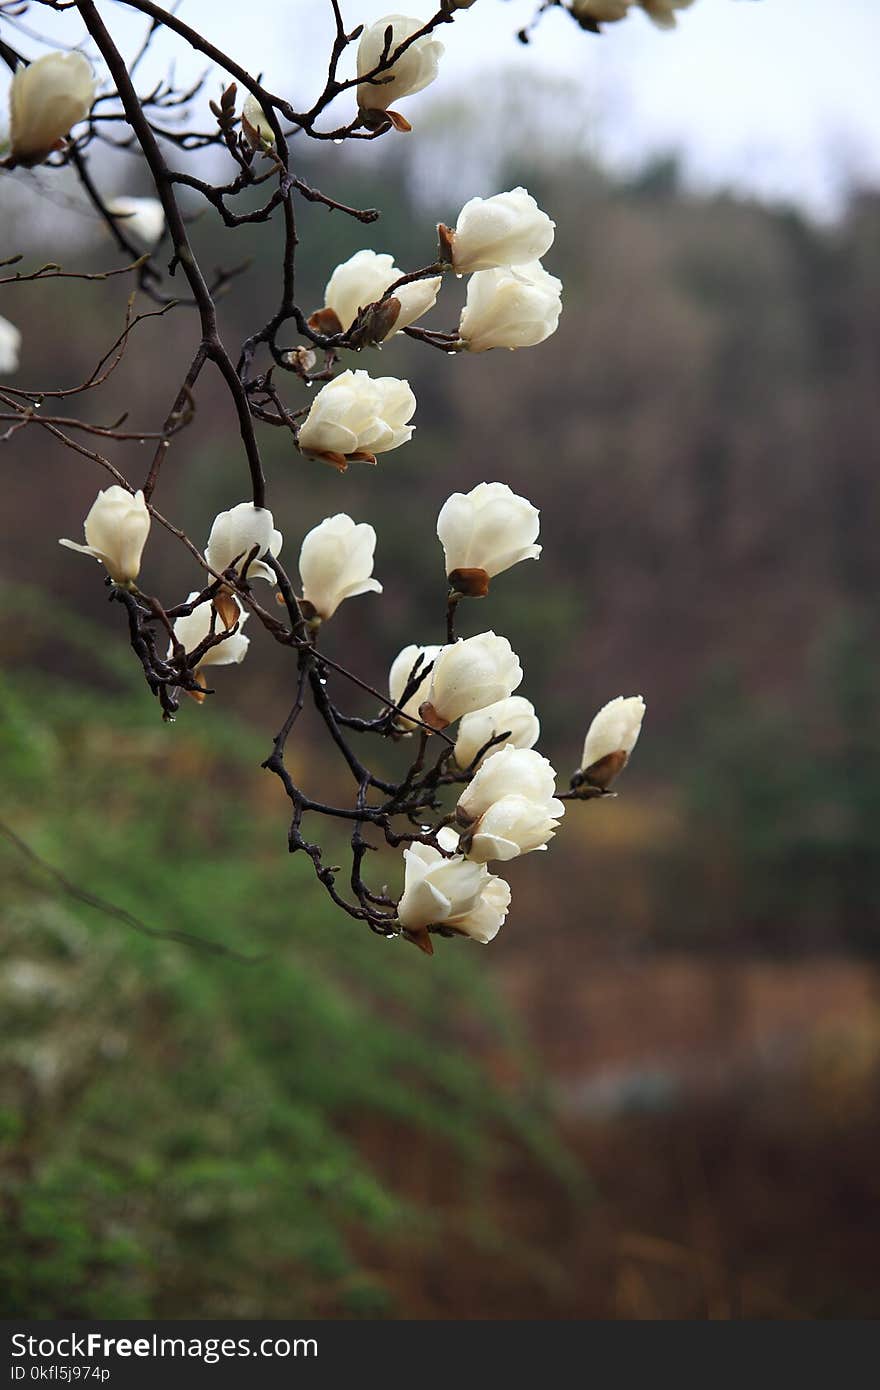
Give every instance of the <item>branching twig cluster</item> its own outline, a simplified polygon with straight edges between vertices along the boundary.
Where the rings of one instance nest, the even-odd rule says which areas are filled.
[[[108,576],[110,598],[124,610],[130,644],[167,720],[178,713],[181,691],[201,700],[211,693],[203,671],[250,617],[292,654],[292,703],[263,766],[278,778],[290,803],[289,849],[308,856],[321,883],[339,908],[380,935],[403,935],[396,896],[384,885],[369,887],[368,863],[381,844],[399,849],[423,844],[452,859],[441,831],[453,821],[443,795],[468,785],[488,752],[508,741],[510,730],[498,729],[463,768],[454,760],[455,741],[434,717],[409,705],[431,675],[431,664],[418,657],[401,694],[395,701],[320,650],[317,617],[273,554],[255,550],[217,571],[195,543],[156,510],[154,500],[173,440],[193,421],[201,376],[209,366],[219,374],[234,406],[254,509],[267,508],[267,486],[258,435],[261,424],[287,430],[297,446],[307,408],[289,400],[287,388],[335,381],[342,352],[361,352],[381,342],[398,318],[401,291],[452,269],[452,234],[441,226],[438,252],[422,268],[401,274],[345,326],[331,309],[310,312],[297,291],[298,207],[302,200],[367,225],[380,215],[311,185],[292,167],[293,140],[375,140],[409,123],[393,111],[366,103],[340,125],[329,118],[336,100],[389,84],[434,33],[454,21],[459,5],[445,0],[427,21],[398,40],[390,23],[380,40],[378,60],[356,76],[342,76],[343,64],[362,35],[362,26],[347,31],[339,0],[330,0],[335,30],[323,87],[309,108],[301,111],[171,10],[147,0],[123,0],[147,25],[141,45],[127,60],[116,43],[106,5],[92,0],[0,0],[0,57],[12,71],[27,62],[16,27],[25,10],[48,9],[81,19],[86,49],[102,82],[86,118],[41,161],[49,168],[68,166],[126,262],[91,275],[49,264],[25,271],[15,255],[0,264],[2,290],[61,276],[92,280],[130,276],[134,287],[117,337],[82,383],[65,389],[4,386],[0,392],[0,441],[34,426],[107,471],[130,494],[142,493],[149,514],[181,540],[206,574],[201,591],[169,607],[133,584]],[[188,368],[159,428],[134,430],[125,417],[97,424],[43,408],[99,389],[119,366],[141,321],[194,307],[198,323]],[[231,233],[270,221],[279,224],[277,297],[272,313],[233,349],[222,337],[217,296],[240,266],[207,275],[194,250],[185,196],[199,198]],[[351,778],[352,804],[333,806],[297,786],[285,755],[306,703],[311,704]],[[164,219],[164,236],[145,251],[127,215],[100,185],[100,162],[93,157],[102,145],[137,154],[149,172]],[[164,30],[224,75],[225,85],[203,129],[193,123],[207,79],[180,88],[171,78],[140,91],[139,77],[152,42]],[[351,866],[345,872],[330,863],[309,830],[315,816],[344,824],[350,832]],[[374,770],[361,751],[371,739],[398,744],[405,737],[416,750],[397,781]],[[136,483],[92,444],[151,441],[151,463]],[[183,165],[185,156],[210,149],[223,153],[231,172],[216,183]],[[258,601],[248,573],[258,561],[272,570],[282,603],[269,610]],[[408,325],[403,330],[414,342],[446,353],[463,347],[459,334]],[[344,683],[376,699],[377,712],[369,719],[347,712],[339,692]],[[563,801],[606,795],[609,778],[578,775]],[[200,610],[210,614],[203,637],[187,650],[176,625]],[[445,602],[446,644],[455,643],[455,606],[471,589],[459,579]],[[368,448],[316,454],[343,468],[351,458],[375,459]],[[135,312],[136,292],[153,302],[153,309]],[[427,931],[408,934],[429,951]],[[17,167],[14,143],[6,168]],[[430,930],[453,934],[441,921]]]

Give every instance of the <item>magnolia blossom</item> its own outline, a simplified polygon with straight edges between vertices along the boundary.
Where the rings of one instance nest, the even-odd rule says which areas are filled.
[[[505,266],[523,266],[540,258],[551,246],[554,238],[555,224],[538,206],[534,198],[522,186],[486,199],[475,197],[468,201],[460,212],[454,232],[441,227],[441,240],[450,245],[453,268],[460,274]]]
[[[247,139],[252,148],[258,149],[264,146],[272,146],[275,141],[275,134],[262,107],[253,94],[249,93],[243,104],[242,113],[242,128]]]
[[[122,230],[144,245],[152,247],[161,239],[165,225],[165,216],[163,206],[157,198],[149,197],[126,197],[117,197],[107,204],[108,211],[122,221]]]
[[[433,645],[422,646],[411,644],[403,649],[393,661],[389,674],[389,697],[395,705],[399,706],[403,713],[395,716],[395,722],[399,727],[411,730],[417,727],[416,717],[427,692],[431,666],[442,647]],[[409,682],[419,676],[418,686],[402,705],[401,698]]]
[[[468,856],[482,862],[492,859],[507,860],[532,851],[545,848],[565,810],[563,803],[555,798],[556,774],[550,762],[532,749],[507,747],[485,760],[460,798],[456,810],[456,820],[466,830],[461,843]]]
[[[436,657],[426,703],[420,709],[420,715],[435,728],[444,728],[461,716],[509,696],[521,683],[523,674],[520,664],[507,639],[491,631],[444,646]]]
[[[261,578],[275,584],[275,572],[260,558],[268,554],[274,558],[279,554],[283,541],[281,532],[274,527],[273,515],[268,509],[255,507],[252,502],[243,502],[226,511],[221,512],[214,518],[204,556],[212,570],[220,575],[234,564],[237,574],[241,572],[248,557],[256,547],[256,555],[247,568],[247,579]]]
[[[38,164],[58,147],[71,128],[87,116],[95,96],[95,82],[90,64],[82,53],[74,51],[69,53],[51,52],[16,70],[10,88],[10,145],[13,162],[27,166]]]
[[[553,838],[565,808],[562,802],[554,798],[547,802],[533,801],[521,794],[510,794],[493,803],[461,840],[467,856],[477,862],[484,863],[494,860],[506,861],[527,853],[546,849],[548,841]]]
[[[561,311],[562,282],[547,272],[537,260],[525,265],[479,271],[469,280],[466,303],[460,317],[459,338],[468,351],[482,352],[497,348],[515,349],[539,344],[556,331]]]
[[[18,370],[20,349],[22,338],[20,330],[7,319],[0,317],[0,373],[5,374],[13,373]]]
[[[398,916],[402,926],[422,937],[421,944],[430,952],[431,948],[426,928],[441,925],[486,944],[493,939],[505,919],[510,901],[510,888],[504,881],[488,873],[485,865],[470,861],[457,854],[450,858],[431,845],[416,843],[404,851],[405,873],[404,893],[398,906]],[[437,835],[442,848],[448,852],[456,849],[458,837],[450,828],[445,828]]]
[[[676,26],[676,10],[687,8],[692,4],[694,0],[638,0],[638,2],[652,20],[658,27],[670,29]]]
[[[210,647],[200,659],[195,670],[196,676],[205,665],[241,664],[249,646],[249,638],[241,634],[241,629],[248,616],[238,599],[233,596],[232,622],[228,622],[228,627],[235,627],[236,631],[228,631],[221,641]],[[204,602],[196,607],[191,614],[177,618],[173,626],[174,635],[188,653],[193,652],[208,635],[221,635],[224,631],[224,617],[217,612],[211,602]],[[198,590],[188,594],[187,603],[191,602],[198,596]],[[173,646],[169,646],[169,657],[173,652]]]
[[[625,766],[638,739],[645,710],[645,702],[641,696],[631,697],[620,696],[607,703],[595,716],[587,733],[581,763],[582,780],[605,790]]]
[[[482,482],[466,494],[453,493],[444,504],[437,519],[437,535],[444,549],[447,576],[452,587],[470,596],[482,596],[488,591],[489,580],[522,560],[539,558],[542,546],[535,544],[539,529],[539,512],[528,500],[514,493],[508,485],[498,482]]]
[[[479,897],[474,905],[467,911],[446,920],[443,925],[482,944],[487,944],[494,939],[506,919],[511,899],[511,890],[506,881],[487,872]]]
[[[492,739],[501,734],[507,735],[503,741],[490,747],[480,760],[482,764],[505,748],[531,749],[539,737],[540,725],[531,702],[522,696],[512,696],[466,715],[461,719],[454,751],[455,760],[460,768],[467,769],[473,765],[480,752]]]
[[[343,330],[347,330],[355,320],[359,310],[380,300],[385,292],[405,273],[394,264],[392,255],[364,249],[336,267],[327,284],[324,297],[325,307],[334,311]],[[385,337],[401,330],[413,322],[435,305],[441,282],[440,276],[411,282],[394,291],[394,297],[400,304],[399,312],[392,322]]]
[[[624,19],[635,0],[572,0],[572,11],[577,18],[591,19],[600,22],[614,22]]]
[[[388,109],[392,102],[422,90],[436,78],[439,60],[445,47],[429,33],[413,42],[390,67],[385,68],[371,81],[360,81],[357,90],[358,107],[367,124],[376,124],[386,115],[399,130],[410,130],[410,124],[397,113]],[[424,27],[424,20],[401,15],[388,15],[365,29],[360,40],[357,57],[357,73],[359,78],[367,77],[405,41]]]
[[[298,441],[301,452],[324,459],[343,470],[351,458],[375,463],[377,454],[395,449],[411,438],[414,427],[408,423],[415,411],[416,401],[408,382],[393,377],[371,378],[367,372],[346,370],[319,391],[300,430]]]
[[[554,800],[556,788],[556,772],[548,760],[532,748],[505,747],[493,757],[486,759],[460,797],[456,809],[456,819],[460,825],[468,827],[478,820],[494,803],[510,795],[518,794],[533,802],[547,804]]]
[[[138,577],[142,555],[151,524],[151,518],[142,491],[132,494],[120,485],[113,485],[99,493],[85,519],[84,528],[86,541],[85,545],[63,538],[59,544],[92,556],[103,563],[114,583],[129,587]]]
[[[372,577],[376,536],[374,528],[366,523],[356,524],[349,515],[341,513],[324,520],[307,534],[301,548],[299,566],[304,601],[320,619],[330,618],[343,600],[368,592],[382,593],[382,585]]]

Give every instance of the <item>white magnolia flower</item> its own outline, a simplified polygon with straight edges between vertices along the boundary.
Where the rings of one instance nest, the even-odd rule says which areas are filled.
[[[0,374],[10,374],[18,371],[22,336],[20,330],[7,319],[0,317]]]
[[[450,859],[431,845],[416,843],[404,851],[405,887],[398,908],[399,921],[409,932],[424,933],[428,927],[440,925],[451,928],[485,944],[493,939],[505,919],[510,901],[510,888],[504,881],[488,873],[484,865],[464,859],[459,853]],[[457,846],[457,836],[448,827],[437,835],[443,849],[452,850]]]
[[[532,748],[507,747],[484,761],[460,797],[456,809],[456,817],[459,824],[468,828],[478,820],[493,804],[510,795],[520,795],[528,800],[545,805],[554,801],[556,789],[556,772],[548,760]]]
[[[257,149],[275,144],[275,135],[262,107],[253,94],[249,93],[245,99],[242,110],[242,128],[247,139],[252,148]]]
[[[512,696],[463,716],[460,723],[454,753],[456,763],[464,770],[471,767],[481,750],[496,736],[506,733],[504,741],[490,747],[481,760],[483,764],[504,748],[532,749],[540,734],[540,725],[532,703],[522,696]]]
[[[506,919],[511,899],[511,890],[506,881],[495,875],[487,873],[477,902],[467,911],[446,920],[444,925],[483,944],[487,944],[494,939]]]
[[[528,500],[514,493],[508,485],[498,482],[482,482],[466,494],[454,493],[444,503],[437,520],[437,534],[444,550],[447,576],[453,588],[475,597],[487,593],[490,579],[523,560],[539,558],[542,546],[535,544],[539,529],[539,512]]]
[[[553,799],[548,802],[533,801],[523,795],[511,794],[493,803],[463,838],[462,842],[468,857],[480,863],[496,860],[506,861],[527,853],[546,849],[548,840],[552,839],[565,808],[561,801]]]
[[[114,217],[119,217],[122,231],[144,246],[153,247],[161,238],[165,225],[165,215],[161,202],[155,197],[118,197],[107,204],[108,210]]]
[[[393,661],[389,674],[389,698],[405,713],[395,716],[395,722],[399,728],[413,729],[418,726],[414,721],[418,714],[418,710],[426,695],[430,680],[430,667],[442,648],[438,645],[419,646],[412,644],[403,649]],[[409,682],[416,677],[420,677],[418,685],[411,696],[401,705],[401,698]]]
[[[581,769],[587,782],[605,789],[624,768],[638,739],[645,711],[645,702],[641,696],[631,697],[620,696],[607,703],[594,717],[586,736],[581,764]]]
[[[556,331],[561,311],[562,281],[547,272],[538,260],[527,264],[478,271],[469,279],[466,303],[460,316],[459,337],[469,351],[482,352],[497,348],[515,349],[540,344]]]
[[[299,567],[304,600],[322,620],[330,618],[343,600],[368,592],[382,593],[382,585],[372,577],[376,536],[374,528],[366,523],[356,524],[347,514],[341,513],[324,520],[307,534],[301,548]]]
[[[299,446],[302,452],[322,458],[343,470],[349,458],[375,462],[375,455],[395,449],[411,438],[414,427],[408,423],[415,411],[416,401],[408,382],[391,377],[371,378],[367,372],[346,370],[319,391],[299,432]]]
[[[676,27],[676,16],[675,11],[689,7],[694,0],[638,0],[641,6],[652,20],[658,27],[670,29]]]
[[[461,854],[449,859],[433,846],[417,843],[404,850],[405,886],[398,908],[398,916],[402,925],[409,930],[417,930],[445,922],[450,916],[470,910],[478,900],[485,873],[483,866],[466,860]]]
[[[90,64],[82,53],[76,51],[68,53],[52,52],[16,70],[10,88],[10,145],[12,158],[16,163],[28,166],[42,162],[62,141],[72,127],[87,116],[95,96],[95,82]]]
[[[572,0],[572,10],[576,17],[590,19],[600,22],[614,22],[624,19],[635,0]]]
[[[275,584],[275,575],[269,566],[262,562],[262,557],[268,554],[274,558],[279,554],[283,541],[281,532],[274,527],[273,515],[268,509],[255,507],[252,502],[244,502],[216,515],[205,551],[206,562],[216,573],[221,574],[235,563],[236,572],[240,574],[248,556],[256,546],[257,554],[247,569],[247,579],[261,578]]]
[[[424,718],[436,728],[443,728],[463,715],[507,697],[521,684],[523,674],[520,664],[507,639],[490,631],[442,647],[435,661],[425,710],[420,710]]]
[[[359,310],[380,300],[385,292],[405,273],[394,264],[392,255],[364,249],[336,267],[327,284],[324,297],[325,306],[336,313],[343,330],[347,330],[355,320]],[[411,282],[395,290],[394,297],[400,302],[400,310],[386,337],[408,326],[435,305],[441,282],[440,276]]]
[[[224,621],[209,600],[197,606],[190,615],[177,618],[173,626],[174,635],[188,653],[192,653],[209,634],[219,635],[225,632]],[[242,634],[241,629],[248,616],[238,599],[233,595],[234,612],[238,614],[228,626],[237,628],[235,632],[229,631],[223,640],[210,647],[200,659],[195,671],[196,676],[204,666],[215,665],[238,664],[242,662],[249,646],[249,638]],[[197,597],[198,590],[188,594],[187,603]],[[169,657],[173,652],[173,647],[169,646]]]
[[[367,115],[368,124],[387,113],[398,129],[407,130],[411,128],[406,120],[388,109],[394,101],[422,90],[436,78],[439,60],[445,47],[429,33],[415,40],[390,67],[377,74],[373,81],[361,81],[357,89],[357,101],[361,113]],[[360,39],[357,57],[357,73],[361,79],[374,71],[384,59],[390,57],[401,44],[424,27],[424,20],[401,15],[388,15],[366,28]],[[386,34],[391,29],[390,43]]]
[[[565,810],[563,803],[556,798],[556,773],[548,760],[532,749],[508,747],[485,760],[460,798],[456,810],[456,819],[465,830],[462,845],[468,855],[482,862],[492,859],[508,859],[539,849],[544,849]]]
[[[467,273],[504,266],[521,266],[540,259],[551,246],[554,238],[555,224],[538,206],[534,198],[522,186],[486,199],[475,197],[468,201],[461,210],[453,233],[446,233],[451,239],[453,267],[459,273]]]
[[[99,493],[84,521],[85,545],[66,539],[59,540],[61,545],[90,555],[103,563],[114,583],[127,586],[134,583],[139,573],[142,555],[151,525],[151,518],[142,491],[132,494],[122,486],[113,485]]]

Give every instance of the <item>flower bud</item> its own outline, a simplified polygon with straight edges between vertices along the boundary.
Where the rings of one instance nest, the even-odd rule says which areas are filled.
[[[419,710],[420,716],[434,727],[442,729],[463,715],[509,696],[521,683],[523,674],[520,664],[507,639],[490,631],[473,637],[459,640],[442,648],[435,661],[427,700]]]
[[[445,47],[429,33],[415,40],[392,65],[377,73],[373,81],[361,81],[357,88],[357,99],[362,118],[371,126],[377,126],[387,115],[398,130],[410,130],[410,124],[397,113],[388,109],[393,101],[415,93],[427,87],[437,76],[439,60]],[[390,15],[365,28],[359,43],[357,58],[357,73],[359,78],[366,78],[405,41],[424,27],[424,20],[401,15]]]
[[[444,504],[437,519],[437,535],[444,549],[447,576],[452,587],[465,594],[486,594],[490,579],[523,560],[539,558],[542,547],[535,544],[539,529],[539,512],[528,500],[514,493],[507,484],[497,482],[477,484],[468,494],[453,493]]]
[[[0,374],[12,374],[18,370],[19,365],[22,336],[18,328],[5,318],[0,317]]]
[[[359,310],[380,300],[389,287],[405,273],[394,264],[391,255],[364,249],[336,267],[325,288],[324,307],[334,311],[342,330],[347,331],[357,318]],[[406,327],[435,305],[441,282],[440,276],[411,282],[394,291],[394,298],[399,302],[399,310],[382,337],[388,337]]]
[[[275,142],[275,135],[262,107],[253,94],[249,93],[243,104],[241,122],[243,131],[248,142],[254,150],[262,149],[273,146]]]
[[[95,96],[95,82],[90,64],[82,53],[75,51],[69,53],[51,52],[25,66],[20,66],[14,74],[10,89],[10,146],[12,162],[30,167],[40,163],[59,146],[72,127],[87,116]]]
[[[211,665],[241,664],[249,647],[249,639],[240,632],[249,615],[236,597],[232,595],[232,607],[221,614],[210,600],[200,604],[189,614],[176,619],[173,626],[174,636],[187,653],[191,653],[210,635],[221,636],[227,628],[237,627],[235,632],[227,631],[223,639],[208,649],[200,659],[194,673],[197,677],[203,667]],[[187,602],[191,602],[197,597],[198,591],[188,594]],[[173,653],[173,646],[169,646],[169,658]]]
[[[531,702],[520,696],[512,696],[464,716],[460,723],[454,753],[456,763],[463,769],[471,768],[481,751],[499,734],[508,734],[504,741],[490,746],[479,761],[482,765],[505,747],[531,749],[539,737],[540,725]]]
[[[99,492],[84,522],[86,545],[63,539],[59,543],[64,546],[92,556],[103,563],[114,583],[127,587],[133,584],[139,573],[142,555],[150,528],[151,518],[142,491],[132,494],[118,484]]]
[[[549,761],[532,748],[506,747],[484,761],[459,799],[456,809],[456,818],[460,826],[469,827],[479,820],[493,804],[511,795],[519,795],[530,801],[546,806],[554,801],[556,789],[556,773]]]
[[[432,845],[415,843],[404,851],[405,873],[405,888],[398,907],[398,916],[402,926],[416,937],[420,945],[431,954],[432,948],[427,933],[428,927],[441,925],[486,944],[493,939],[505,919],[510,901],[510,889],[504,881],[488,873],[484,865],[466,860],[460,855],[448,858]],[[456,848],[457,836],[448,827],[437,836],[446,851]]]
[[[377,454],[395,449],[411,438],[414,427],[408,424],[415,410],[416,401],[408,382],[391,377],[371,378],[367,372],[346,370],[319,391],[299,432],[298,443],[302,453],[320,458],[343,470],[352,458],[375,463]]]
[[[403,649],[394,660],[389,673],[389,696],[393,703],[401,708],[404,714],[395,716],[396,727],[412,730],[417,727],[415,720],[430,683],[431,665],[441,650],[440,646],[420,646],[412,644]],[[418,677],[418,685],[405,702],[401,703],[403,694],[410,682]]]
[[[376,535],[374,528],[366,523],[356,524],[347,514],[341,513],[324,520],[307,534],[302,545],[299,562],[304,602],[314,614],[322,619],[329,619],[343,600],[368,592],[382,593],[382,585],[372,577]]]
[[[658,27],[669,29],[676,27],[676,18],[675,11],[689,7],[694,0],[637,0],[650,18]]]
[[[246,576],[248,580],[260,578],[276,583],[275,574],[267,564],[263,563],[261,557],[268,554],[274,558],[279,554],[283,541],[281,532],[275,529],[272,512],[265,508],[258,508],[249,502],[244,502],[216,515],[205,551],[205,559],[213,571],[220,575],[233,565],[240,575],[248,558],[256,548],[256,555],[247,568]]]
[[[551,246],[554,238],[555,224],[538,206],[534,198],[521,186],[485,199],[475,197],[468,201],[461,210],[453,233],[441,234],[441,241],[448,240],[454,269],[460,274],[506,266],[522,266],[540,259]]]
[[[581,763],[581,775],[576,775],[575,782],[584,783],[605,790],[626,765],[639,736],[645,711],[645,703],[642,697],[621,697],[609,701],[595,716],[587,733]]]
[[[548,273],[537,260],[528,264],[478,271],[469,279],[466,304],[460,316],[459,337],[469,351],[482,352],[497,348],[515,349],[540,344],[556,331],[561,311],[561,281]]]
[[[153,248],[161,239],[165,226],[165,216],[163,206],[157,198],[147,197],[119,197],[107,203],[107,209],[114,217],[120,219],[121,230],[143,246]]]

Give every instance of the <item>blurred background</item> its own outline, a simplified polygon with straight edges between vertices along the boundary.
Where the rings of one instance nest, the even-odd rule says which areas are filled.
[[[286,843],[286,801],[260,765],[291,701],[291,670],[280,648],[256,639],[243,666],[216,671],[216,695],[163,726],[93,566],[63,550],[107,476],[32,426],[4,443],[0,551],[0,821],[17,839],[0,834],[0,1305],[6,1317],[803,1318],[875,1315],[880,1277],[871,1219],[880,1195],[880,676],[877,663],[880,99],[866,67],[880,24],[871,0],[838,3],[829,43],[826,4],[700,0],[667,35],[637,16],[596,39],[551,12],[528,51],[512,39],[530,7],[481,3],[449,29],[449,74],[406,105],[415,133],[355,147],[301,148],[297,172],[345,201],[384,210],[372,228],[307,205],[301,212],[301,300],[316,308],[332,267],[365,244],[412,268],[432,258],[436,220],[452,221],[465,197],[524,183],[558,224],[547,265],[566,287],[560,331],[536,350],[453,359],[406,341],[350,365],[409,378],[419,402],[413,443],[343,477],[299,457],[279,431],[260,437],[288,569],[309,526],[339,509],[376,526],[382,595],[345,604],[327,634],[327,649],[379,686],[402,644],[441,640],[445,594],[434,518],[448,492],[500,477],[542,509],[543,559],[510,572],[462,615],[464,634],[494,627],[512,640],[543,723],[542,749],[567,778],[594,710],[615,694],[645,694],[645,732],[615,800],[572,808],[549,853],[512,864],[513,912],[491,948],[440,939],[433,960],[338,917]],[[59,387],[82,381],[123,325],[126,283],[61,281],[0,289],[0,311],[25,334],[17,386]],[[248,493],[229,401],[205,376],[193,425],[174,442],[154,501],[201,543],[215,513]],[[104,270],[115,255],[71,180],[40,169],[0,178],[1,254]],[[190,359],[196,326],[182,309],[139,325],[119,371],[79,407],[89,420],[157,429]],[[224,233],[194,204],[192,234],[207,267],[253,260],[221,302],[222,331],[233,348],[267,314],[277,294],[277,226]],[[236,53],[288,91],[291,72],[311,74],[326,38],[320,0],[300,0],[242,32]],[[197,585],[185,550],[154,527],[141,582],[171,604]],[[143,935],[70,893],[71,884],[158,929],[192,932],[261,959],[252,965]],[[300,782],[346,794],[343,773],[305,725],[289,753]],[[241,8],[189,0],[186,17],[228,42]],[[96,161],[105,191],[149,192],[134,159]],[[106,453],[136,483],[146,471],[148,446],[114,444]],[[450,285],[428,323],[451,329],[462,290]],[[106,6],[124,38],[141,34],[123,6]]]

